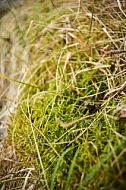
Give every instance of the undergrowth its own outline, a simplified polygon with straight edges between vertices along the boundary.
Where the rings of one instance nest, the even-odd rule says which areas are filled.
[[[122,116],[122,110],[115,112],[118,107],[126,102],[125,92],[125,88],[120,88],[125,84],[126,62],[125,50],[126,20],[125,16],[119,9],[115,2],[112,7],[108,4],[106,9],[104,4],[84,1],[78,1],[77,5],[70,2],[55,4],[57,8],[44,2],[38,4],[26,14],[21,17],[22,21],[21,28],[22,32],[16,31],[24,37],[19,39],[21,44],[25,48],[21,51],[27,50],[27,54],[29,62],[27,66],[27,72],[23,80],[20,85],[20,93],[15,111],[11,117],[11,122],[9,125],[9,138],[21,161],[27,168],[33,168],[31,175],[35,182],[35,189],[61,189],[65,190],[69,189],[106,189],[125,189],[126,165],[125,157],[126,155],[126,130],[125,117]]]

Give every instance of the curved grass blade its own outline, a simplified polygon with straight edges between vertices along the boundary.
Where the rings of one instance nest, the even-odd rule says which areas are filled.
[[[57,164],[52,175],[51,181],[50,190],[53,190],[54,188],[54,184],[56,176],[60,168],[59,165],[60,167],[60,163],[64,156],[70,151],[76,147],[70,147],[65,151],[63,153],[59,158],[57,162]]]
[[[75,154],[72,162],[69,170],[66,183],[65,188],[64,190],[68,190],[69,185],[72,173],[75,166],[75,163],[79,150],[78,148]]]

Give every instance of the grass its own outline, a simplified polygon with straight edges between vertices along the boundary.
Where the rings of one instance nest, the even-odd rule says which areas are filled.
[[[125,112],[124,108],[114,114],[115,110],[126,101],[125,88],[122,88],[125,82],[126,66],[125,68],[126,59],[125,48],[126,20],[124,12],[120,11],[119,6],[116,2],[111,2],[106,6],[102,3],[86,2],[80,1],[76,4],[70,2],[57,1],[53,6],[50,0],[47,6],[47,2],[36,2],[24,15],[24,11],[19,17],[15,10],[13,18],[16,22],[12,33],[16,33],[16,38],[10,35],[9,40],[15,39],[9,48],[8,55],[19,66],[24,66],[25,69],[20,73],[20,77],[16,75],[5,77],[6,73],[2,73],[6,79],[12,79],[18,86],[18,99],[15,110],[10,116],[9,129],[9,138],[7,141],[12,147],[12,152],[16,150],[17,160],[18,165],[11,167],[15,170],[12,176],[12,180],[15,181],[15,176],[18,172],[21,183],[19,183],[17,174],[17,185],[7,178],[7,182],[1,177],[1,189],[5,183],[11,190],[16,186],[21,190],[21,184],[24,189],[32,188],[35,189],[66,189],[90,190],[95,189],[125,189],[126,163],[125,159],[126,153],[126,130],[125,117],[122,119],[121,115]],[[24,172],[20,172],[20,167],[22,167]],[[2,41],[5,48],[7,43]]]

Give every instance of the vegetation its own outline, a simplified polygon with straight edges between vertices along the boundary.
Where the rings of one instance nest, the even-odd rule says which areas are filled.
[[[16,178],[17,190],[23,183],[26,189],[31,186],[34,189],[66,190],[99,189],[105,190],[114,189],[125,189],[126,183],[125,179],[126,175],[126,124],[125,120],[126,116],[126,97],[125,93],[126,81],[126,50],[125,38],[126,32],[126,15],[116,2],[110,3],[106,5],[100,1],[95,2],[81,1],[75,3],[60,1],[53,2],[36,2],[27,12],[23,13],[19,18],[16,12],[13,13],[16,23],[13,31],[21,49],[14,54],[19,65],[25,62],[26,69],[22,80],[17,78],[13,80],[19,84],[19,95],[15,112],[11,114],[11,121],[9,124],[9,138],[7,141],[15,149],[19,159],[27,171],[18,177],[12,178],[10,190],[14,186]],[[1,186],[10,184],[9,180],[1,180]],[[12,57],[11,50],[17,43],[13,43],[7,53]],[[15,173],[18,173],[16,169]]]

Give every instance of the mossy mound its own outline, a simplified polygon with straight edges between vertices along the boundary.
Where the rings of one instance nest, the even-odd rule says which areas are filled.
[[[54,6],[50,3],[47,7],[47,2],[39,3],[25,15],[21,26],[22,30],[20,42],[24,47],[23,51],[27,50],[27,56],[29,61],[27,73],[21,85],[21,92],[16,110],[11,119],[12,122],[9,127],[9,136],[22,162],[28,167],[32,167],[36,170],[32,173],[37,179],[37,188],[48,189],[61,189],[65,190],[70,189],[124,189],[126,184],[125,180],[126,172],[126,163],[125,159],[126,153],[125,149],[126,141],[126,129],[125,118],[118,117],[119,111],[115,116],[113,112],[118,106],[126,101],[125,93],[124,89],[115,91],[110,93],[112,89],[118,89],[124,84],[126,67],[125,66],[124,42],[125,36],[126,20],[123,14],[119,12],[118,7],[108,7],[105,11],[104,4],[84,2],[80,4],[63,3],[61,1]],[[110,15],[107,12],[113,9]],[[121,54],[117,51],[120,49]]]

